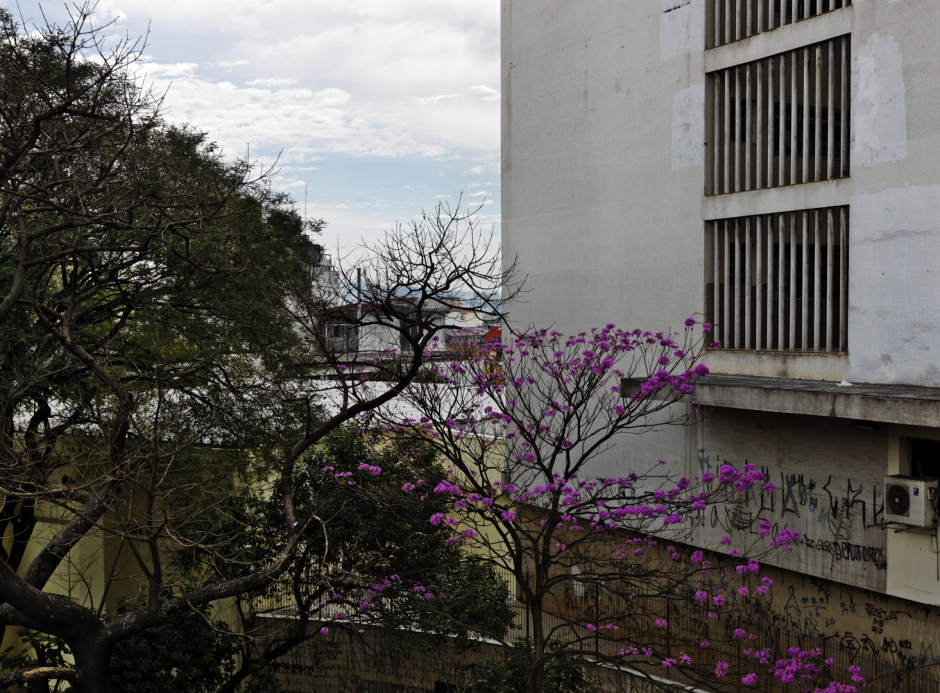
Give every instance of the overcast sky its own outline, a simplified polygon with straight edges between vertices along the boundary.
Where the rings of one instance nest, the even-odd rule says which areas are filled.
[[[116,20],[115,31],[141,37],[148,31],[145,71],[154,84],[167,92],[165,112],[169,120],[190,123],[208,132],[232,156],[244,156],[250,142],[251,158],[272,161],[281,154],[275,188],[292,193],[302,210],[306,186],[308,217],[326,219],[330,225],[324,236],[327,245],[348,247],[430,209],[442,199],[454,202],[463,190],[465,200],[487,203],[479,215],[499,231],[499,0],[101,0],[95,16],[98,22]],[[41,21],[40,6],[49,18],[65,19],[63,3],[20,1],[19,10],[28,28]]]

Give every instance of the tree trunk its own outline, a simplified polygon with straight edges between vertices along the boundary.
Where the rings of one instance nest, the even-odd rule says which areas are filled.
[[[533,658],[533,666],[529,676],[529,693],[540,693],[542,686],[542,680],[544,672],[544,664],[541,660],[545,653],[545,642],[543,628],[541,594],[533,602],[530,610],[532,622]]]
[[[0,536],[4,536],[8,526],[13,525],[13,536],[11,550],[8,555],[4,548],[0,545],[0,559],[6,562],[14,571],[18,571],[36,525],[35,508],[35,499],[23,499],[19,505],[7,502],[0,513]],[[6,636],[8,627],[4,623],[0,627],[0,643]]]
[[[79,673],[77,679],[72,683],[71,693],[111,693],[110,660],[113,644],[101,635],[79,641],[71,640],[67,641],[75,660],[75,667]]]

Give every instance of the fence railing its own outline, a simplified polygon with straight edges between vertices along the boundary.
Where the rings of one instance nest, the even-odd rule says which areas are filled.
[[[870,693],[938,693],[940,689],[940,666],[923,658],[915,667],[844,644],[848,641],[805,633],[773,622],[772,615],[758,612],[747,620],[739,615],[709,617],[707,608],[690,608],[687,600],[639,596],[626,600],[601,590],[587,588],[580,597],[568,590],[545,601],[543,619],[545,629],[554,629],[557,639],[582,640],[581,648],[593,646],[599,655],[615,658],[626,642],[636,645],[640,642],[653,649],[657,660],[668,658],[679,659],[684,651],[694,658],[695,669],[712,672],[720,661],[730,662],[734,669],[750,659],[752,672],[763,668],[751,657],[742,656],[742,649],[770,649],[770,662],[788,658],[788,650],[796,646],[804,650],[820,649],[823,659],[832,658],[831,670],[845,679],[850,666],[859,666],[862,675],[871,686],[865,689]],[[517,621],[522,635],[531,635],[531,609],[523,600],[514,598],[511,604],[518,614]],[[694,687],[697,677],[684,675],[679,668],[663,669],[658,664],[651,669],[640,668]],[[775,678],[762,677],[761,693],[783,693],[794,689]],[[610,614],[619,614],[616,631],[589,631],[577,624],[607,622]],[[755,637],[735,642],[732,632],[740,627]],[[739,685],[740,676],[726,685],[727,690],[747,690]],[[658,628],[653,624],[656,618],[666,618],[669,628]],[[709,648],[697,647],[700,642],[708,642]]]
[[[696,688],[696,671],[709,672],[721,661],[731,662],[733,668],[743,667],[742,647],[771,650],[770,662],[787,658],[789,648],[820,649],[824,657],[833,659],[833,672],[847,672],[850,666],[857,666],[871,687],[864,689],[870,693],[938,693],[940,689],[939,666],[915,668],[848,646],[833,637],[826,638],[774,624],[769,614],[755,613],[749,620],[733,614],[709,618],[706,609],[689,608],[688,601],[659,597],[636,596],[629,601],[589,585],[578,591],[576,582],[544,602],[542,617],[543,630],[557,640],[579,640],[581,650],[595,651],[599,664],[589,672],[607,692],[655,692],[664,688],[655,682],[666,674],[677,683]],[[448,645],[438,649],[404,654],[396,649],[395,633],[382,635],[380,625],[356,618],[356,629],[332,628],[329,637],[316,637],[283,658],[279,676],[288,692],[360,693],[447,692],[472,675],[474,667],[484,658],[505,658],[505,648],[492,641],[483,641],[475,652],[458,652]],[[634,661],[620,668],[599,663],[604,657],[615,659],[624,645],[641,643],[655,652],[654,659],[677,658],[699,642],[709,642],[709,647],[687,652],[694,658],[695,670],[684,674],[680,668],[645,667]],[[533,636],[532,610],[522,597],[517,581],[507,570],[500,573],[507,585],[509,605],[516,615],[515,627],[508,640]],[[259,604],[274,633],[278,620],[293,617],[297,610],[290,595],[270,597]],[[760,686],[761,693],[783,693],[792,689],[776,679],[764,676]],[[607,622],[614,613],[618,631],[588,631],[585,624]],[[327,623],[334,618],[343,607],[328,604],[318,616]],[[735,628],[742,628],[755,637],[743,643],[732,638]],[[744,691],[739,676],[721,687],[728,691]],[[670,628],[655,628],[654,619],[666,617]],[[751,656],[752,670],[760,669]],[[321,621],[310,627],[320,629]]]

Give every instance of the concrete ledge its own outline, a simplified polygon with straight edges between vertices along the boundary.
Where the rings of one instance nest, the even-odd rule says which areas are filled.
[[[709,72],[734,67],[745,63],[798,49],[808,45],[851,33],[854,27],[854,6],[850,6],[824,13],[806,20],[801,20],[789,25],[760,33],[719,47],[708,49],[705,53],[705,71]]]
[[[848,378],[849,368],[848,355],[844,353],[738,350],[724,348],[720,349],[707,349],[702,361],[713,375],[744,375],[779,379],[780,378],[816,381],[831,381],[838,382]]]
[[[706,221],[760,214],[770,214],[837,206],[848,205],[858,185],[850,177],[810,183],[803,183],[763,189],[707,196],[703,197],[703,214]]]
[[[850,387],[839,387],[837,383],[831,382],[750,376],[710,375],[697,380],[693,400],[696,405],[870,421],[940,428],[940,388],[888,385],[855,384]]]

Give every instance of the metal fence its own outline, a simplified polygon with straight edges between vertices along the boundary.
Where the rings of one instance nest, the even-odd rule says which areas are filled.
[[[769,614],[751,613],[746,620],[740,616],[708,617],[706,610],[690,609],[688,600],[637,596],[628,604],[608,592],[587,588],[579,594],[568,588],[546,601],[542,617],[543,627],[558,640],[579,640],[581,649],[593,650],[599,657],[588,673],[606,693],[653,693],[671,687],[661,676],[669,672],[671,681],[694,689],[720,661],[731,663],[733,673],[719,689],[741,693],[750,689],[740,684],[742,673],[756,669],[753,657],[742,657],[742,643],[733,639],[733,631],[739,627],[755,635],[745,643],[747,648],[771,650],[770,661],[787,658],[789,648],[820,649],[824,657],[833,659],[832,672],[844,672],[856,665],[870,686],[868,693],[940,693],[938,666],[911,668],[857,649],[847,649],[834,638],[822,638],[775,625]],[[329,635],[318,634],[280,660],[278,676],[286,693],[449,693],[471,677],[482,659],[504,659],[507,651],[496,641],[480,640],[473,649],[463,649],[451,638],[430,638],[416,648],[412,634],[381,629],[378,625],[359,621],[348,628],[331,627]],[[509,592],[509,604],[517,616],[510,639],[533,636],[532,613],[512,575],[503,573]],[[631,661],[620,667],[602,663],[604,657],[616,659],[622,646],[639,642],[654,650],[653,666]],[[296,612],[288,599],[272,599],[267,602],[268,611],[262,618],[271,637]],[[614,637],[586,630],[585,624],[605,621],[614,613],[618,622]],[[679,659],[685,650],[695,659],[693,669],[661,668],[663,658]],[[781,693],[795,689],[763,675],[760,687],[761,693]],[[667,617],[669,629],[655,628],[654,619]],[[706,640],[710,646],[691,651],[690,646]],[[311,632],[318,632],[322,622],[311,623]]]
[[[580,597],[569,591],[554,595],[544,603],[543,625],[547,629],[554,629],[558,639],[582,640],[581,648],[593,646],[598,655],[616,658],[623,646],[642,643],[653,649],[655,664],[651,667],[629,663],[644,673],[664,674],[660,662],[667,658],[678,660],[684,651],[694,658],[694,670],[684,676],[679,668],[668,669],[671,679],[692,687],[703,680],[695,672],[712,672],[719,662],[728,662],[737,676],[719,687],[728,691],[750,690],[740,684],[742,674],[761,669],[752,656],[742,656],[742,649],[760,650],[769,649],[771,662],[789,658],[789,648],[820,649],[823,659],[833,659],[830,668],[844,683],[850,666],[857,666],[870,687],[863,689],[871,693],[940,693],[940,666],[925,660],[910,666],[871,654],[858,648],[847,648],[837,636],[825,637],[803,633],[791,626],[783,627],[771,614],[758,611],[709,618],[707,607],[692,608],[688,599],[637,596],[627,601],[600,590],[587,588]],[[521,599],[513,581],[513,607],[517,612],[521,635],[531,635],[532,622],[529,606]],[[782,693],[795,690],[794,686],[783,684],[779,679],[762,676],[760,687],[762,693]],[[609,622],[612,616],[619,629],[615,631],[589,631],[577,624]],[[733,633],[738,627],[755,636],[744,641],[734,641]],[[656,618],[666,618],[669,628],[655,627]],[[708,642],[709,648],[699,648],[700,642]]]

